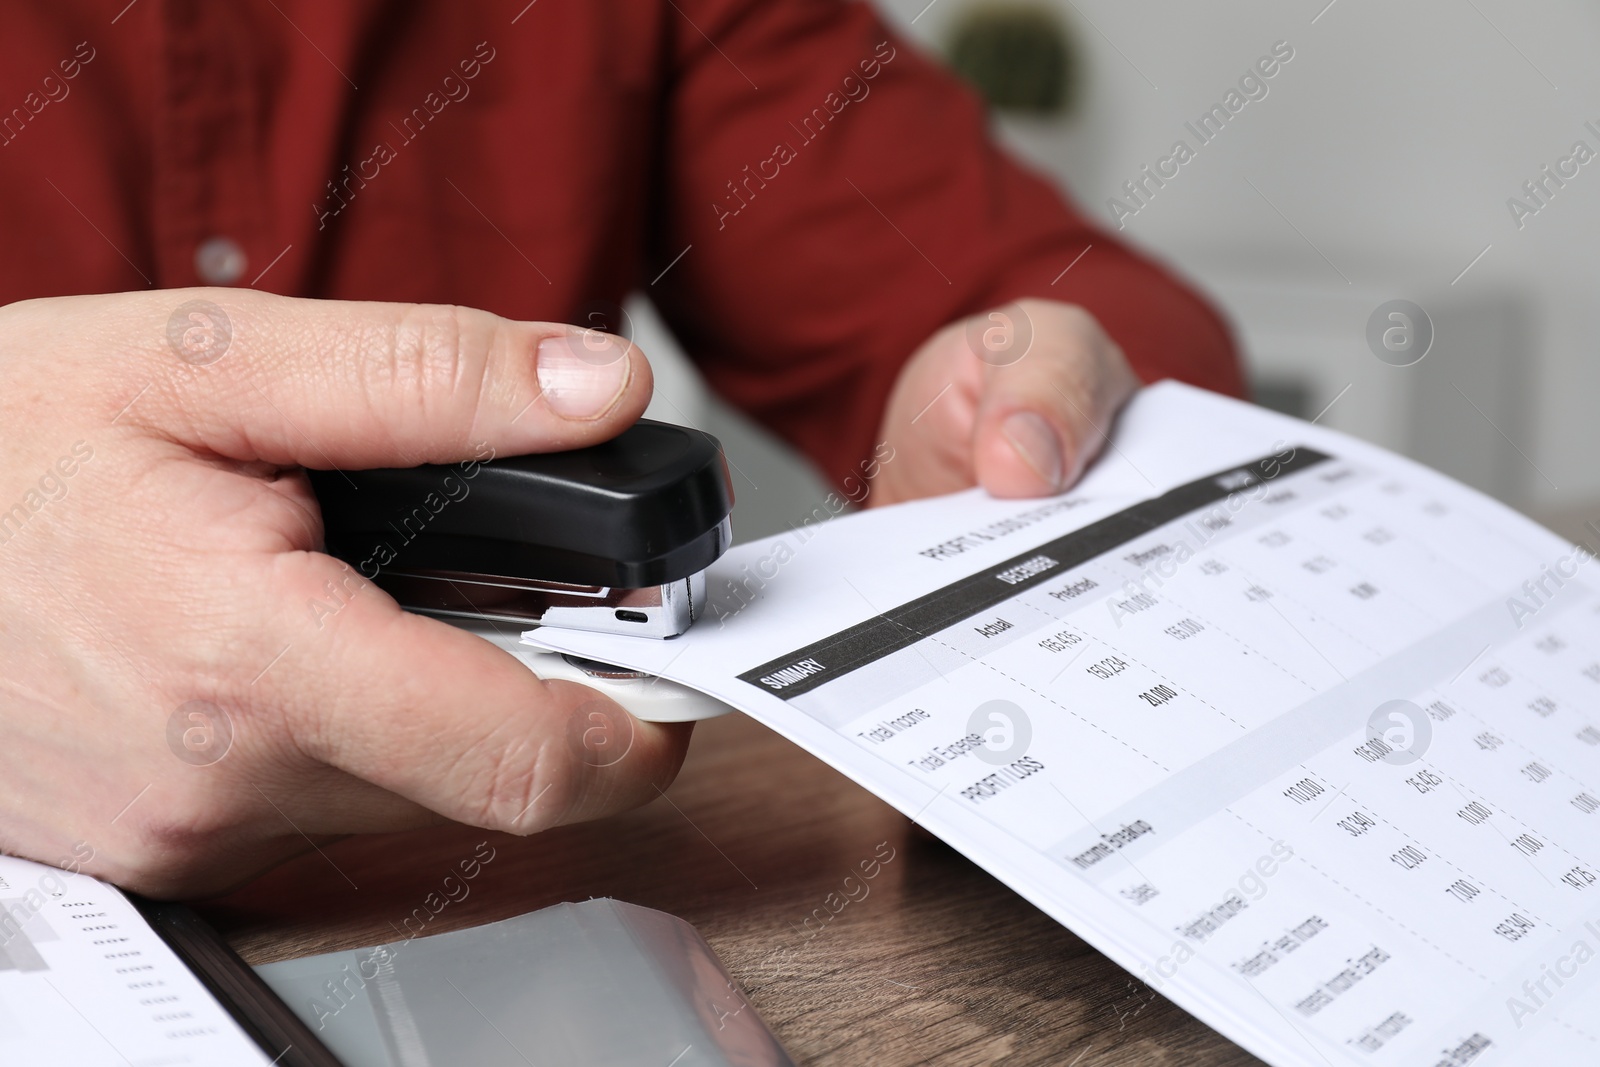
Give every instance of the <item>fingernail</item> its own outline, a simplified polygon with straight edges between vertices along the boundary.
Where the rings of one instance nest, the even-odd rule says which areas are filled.
[[[1017,412],[1007,418],[1002,425],[1002,433],[1025,463],[1053,490],[1058,491],[1065,487],[1065,461],[1058,436],[1044,417],[1032,412]]]
[[[596,331],[574,330],[566,336],[547,338],[539,344],[537,351],[537,375],[543,397],[554,412],[565,418],[579,420],[597,419],[610,411],[623,395],[631,377],[631,360],[624,341]]]

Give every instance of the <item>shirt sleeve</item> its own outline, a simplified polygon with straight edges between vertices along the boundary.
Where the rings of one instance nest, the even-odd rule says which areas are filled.
[[[869,453],[895,376],[910,354],[945,323],[1019,298],[1038,297],[1081,305],[1097,317],[1145,381],[1171,377],[1238,396],[1244,388],[1226,324],[1196,292],[1075,210],[1049,183],[1012,160],[989,139],[985,108],[959,80],[889,31],[867,4],[840,0],[674,0],[666,14],[669,83],[664,104],[659,213],[648,251],[651,272],[666,270],[649,292],[715,390],[809,455],[836,484]]]

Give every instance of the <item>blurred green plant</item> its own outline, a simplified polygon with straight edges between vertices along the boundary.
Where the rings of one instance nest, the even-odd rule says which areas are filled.
[[[1038,116],[1065,115],[1076,103],[1078,62],[1069,32],[1055,11],[1042,3],[996,1],[978,3],[956,21],[945,48],[949,63],[995,110]]]

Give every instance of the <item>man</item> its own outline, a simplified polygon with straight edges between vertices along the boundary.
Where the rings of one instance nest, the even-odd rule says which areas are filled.
[[[501,651],[439,622],[410,615],[319,548],[321,524],[301,469],[447,463],[590,444],[620,432],[645,409],[650,366],[627,342],[560,324],[599,325],[632,288],[648,292],[716,388],[843,481],[887,441],[897,458],[877,471],[871,500],[881,504],[978,484],[1009,497],[1057,493],[1075,480],[1138,379],[1174,376],[1232,392],[1241,386],[1224,326],[1192,292],[1084,220],[987,142],[981,107],[948,76],[887,31],[865,5],[834,0],[547,0],[438,5],[382,0],[69,0],[8,11],[0,119],[0,204],[8,239],[0,274],[0,500],[0,847],[161,895],[219,891],[324,838],[456,820],[522,834],[645,801],[674,776],[688,729],[637,723],[629,759],[596,768],[571,746],[577,707],[598,697],[580,685],[539,681]]]

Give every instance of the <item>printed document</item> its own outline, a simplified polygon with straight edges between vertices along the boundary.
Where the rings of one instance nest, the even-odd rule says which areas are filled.
[[[1591,554],[1446,477],[1356,439],[1168,382],[1144,390],[1117,422],[1104,453],[1078,488],[1053,500],[996,500],[976,491],[809,524],[733,550],[711,568],[705,612],[687,634],[670,642],[539,628],[526,642],[650,672],[707,691],[777,730],[911,816],[1176,1003],[1272,1064],[1560,1064],[1600,1062],[1600,578]]]
[[[0,856],[0,1064],[55,1064],[82,1067],[152,1067],[157,1065],[268,1064],[267,1058],[118,890],[92,877],[17,858]]]

